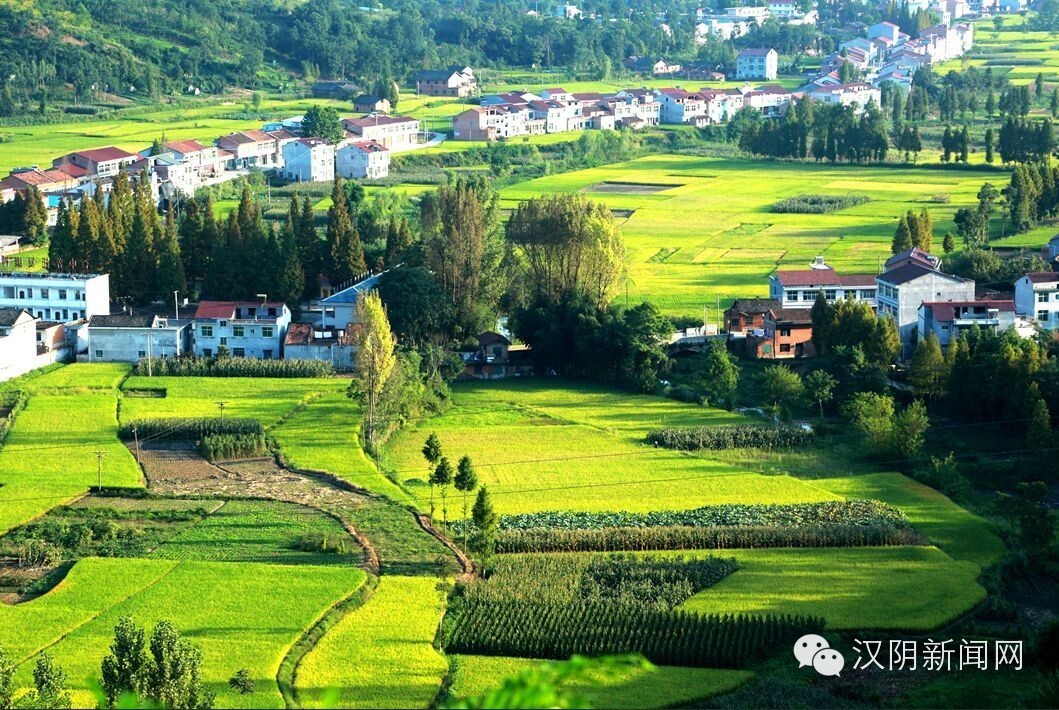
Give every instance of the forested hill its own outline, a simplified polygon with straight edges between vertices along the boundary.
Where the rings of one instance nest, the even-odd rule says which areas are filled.
[[[133,97],[172,95],[193,86],[208,94],[230,87],[277,89],[312,78],[406,78],[417,69],[465,62],[474,66],[563,66],[578,71],[604,71],[632,54],[691,55],[695,3],[690,0],[607,0],[580,4],[616,21],[571,21],[526,15],[535,6],[543,16],[559,4],[540,0],[395,0],[0,0],[0,75],[18,107],[59,100],[99,101],[105,92]],[[658,28],[658,17],[674,16],[671,35]]]

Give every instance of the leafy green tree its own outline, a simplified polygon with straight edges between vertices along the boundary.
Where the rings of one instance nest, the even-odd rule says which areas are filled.
[[[821,419],[823,419],[824,413],[824,406],[833,399],[837,381],[833,376],[824,370],[814,370],[807,375],[804,381],[805,388],[808,395],[811,399],[817,403]]]
[[[1035,400],[1030,410],[1030,420],[1027,427],[1027,445],[1031,448],[1047,449],[1051,446],[1053,439],[1053,433],[1048,405],[1042,397],[1038,396]]]
[[[984,135],[984,140],[985,162],[991,165],[994,161],[994,134],[992,128],[987,128]]]
[[[314,105],[305,112],[302,124],[302,130],[305,136],[320,138],[331,143],[337,143],[343,140],[345,133],[337,109],[333,107]]]
[[[139,694],[143,692],[148,664],[148,660],[145,631],[129,617],[123,615],[114,629],[114,638],[110,647],[111,653],[103,659],[101,667],[102,679],[102,688],[109,708],[115,708],[122,696],[128,694]]]
[[[882,367],[887,367],[893,363],[901,353],[901,343],[899,331],[896,321],[891,315],[885,314],[875,320],[867,337],[864,342],[864,351],[867,358]]]
[[[392,267],[399,263],[413,243],[413,237],[407,219],[391,218],[386,235],[385,258],[385,264]]]
[[[465,455],[460,460],[457,467],[457,471],[454,480],[454,487],[463,494],[463,513],[462,520],[465,522],[463,527],[464,535],[463,543],[465,548],[467,547],[467,527],[466,522],[468,519],[468,494],[474,490],[478,484],[478,480],[476,472],[469,456]]]
[[[48,652],[42,652],[37,658],[33,671],[34,690],[19,701],[19,707],[47,710],[65,710],[72,707],[72,702],[66,687],[67,680],[65,671],[55,663],[53,658]]]
[[[944,237],[942,246],[945,254],[951,254],[955,249],[955,240],[954,236],[951,232],[947,231]]]
[[[435,469],[442,457],[442,449],[440,441],[435,432],[431,432],[426,440],[422,449],[422,453],[428,464],[428,483],[430,487],[430,518],[433,519],[435,510],[434,501],[434,473]]]
[[[336,178],[332,192],[332,204],[328,212],[327,240],[330,257],[329,275],[333,284],[338,287],[367,271],[362,244],[349,212],[342,179]]]
[[[812,341],[817,354],[826,354],[831,346],[831,334],[835,326],[836,312],[835,306],[828,302],[822,289],[817,294],[814,304],[811,310],[812,334]]]
[[[495,549],[495,542],[499,527],[499,518],[493,506],[486,486],[484,485],[479,488],[475,503],[472,509],[472,519],[475,525],[475,532],[471,539],[470,546],[473,552],[487,558],[491,556]]]
[[[34,185],[26,193],[23,215],[22,233],[27,244],[34,245],[44,244],[47,240],[47,229],[48,213],[41,193]]]
[[[377,292],[372,291],[359,300],[357,310],[360,327],[357,337],[355,376],[350,385],[348,395],[359,400],[364,408],[364,427],[366,443],[373,449],[379,443],[382,427],[378,415],[380,400],[387,381],[395,367],[394,341],[385,309]]]
[[[768,409],[772,412],[774,417],[789,418],[793,409],[799,406],[805,393],[805,387],[800,375],[785,365],[772,365],[765,368],[759,378],[759,388],[762,398],[767,404]]]
[[[706,393],[710,404],[722,406],[729,409],[733,406],[735,394],[738,386],[740,375],[740,369],[734,358],[723,341],[715,339],[710,341],[704,354],[704,361],[700,377],[701,386]]]
[[[400,342],[418,345],[429,341],[443,339],[451,329],[453,306],[428,269],[420,266],[407,266],[386,272],[380,280],[378,290],[390,316],[391,325]]]
[[[440,487],[442,502],[443,520],[447,525],[447,494],[449,485],[453,483],[453,468],[447,457],[442,456],[430,478],[431,485]]]
[[[228,681],[229,687],[241,695],[254,694],[255,684],[254,680],[251,676],[249,670],[244,668],[237,671]]]
[[[892,449],[894,453],[908,459],[912,459],[918,455],[924,445],[926,432],[929,427],[929,420],[926,407],[922,401],[916,400],[897,414],[894,420]]]
[[[893,398],[887,395],[865,392],[854,395],[846,404],[846,412],[852,426],[868,449],[877,454],[884,454],[890,451],[893,440],[893,421],[895,414],[895,408]]]
[[[201,681],[202,651],[182,637],[171,622],[163,620],[156,624],[149,641],[149,661],[145,675],[144,696],[167,709],[208,710],[213,706],[214,695],[204,688]]]
[[[934,333],[930,332],[926,338],[920,339],[913,354],[910,367],[910,376],[915,396],[930,399],[939,399],[944,393],[944,388],[947,377],[946,367],[939,341]]]
[[[1041,481],[1019,483],[1019,494],[1016,500],[1016,519],[1021,543],[1033,559],[1039,559],[1051,548],[1055,535],[1055,521],[1047,506],[1047,485]]]

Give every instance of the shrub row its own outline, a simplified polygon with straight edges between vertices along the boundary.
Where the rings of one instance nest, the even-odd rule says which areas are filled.
[[[869,197],[861,195],[823,195],[803,194],[774,203],[770,209],[775,213],[804,213],[820,214],[833,212],[870,201]]]
[[[794,504],[731,504],[708,506],[682,511],[660,511],[645,513],[611,512],[571,512],[561,511],[499,516],[500,531],[541,529],[550,530],[590,530],[606,528],[642,528],[679,526],[706,527],[744,526],[801,527],[822,525],[883,526],[895,528],[911,528],[910,523],[902,511],[879,500],[849,500]],[[469,533],[474,531],[473,522],[457,521],[450,526],[461,535],[466,524]]]
[[[169,441],[198,441],[208,436],[222,435],[243,436],[264,436],[264,429],[260,422],[254,419],[229,417],[225,418],[200,418],[156,418],[133,420],[123,424],[119,429],[119,437],[124,440],[133,440],[135,430],[140,440],[150,439]]]
[[[497,537],[496,548],[499,553],[586,552],[759,548],[846,547],[904,545],[923,544],[923,538],[913,530],[885,525],[851,525],[839,524],[792,528],[765,526],[707,527],[681,526],[638,528],[623,527],[586,530],[509,530],[501,532]]]
[[[252,358],[218,357],[178,357],[174,358],[145,358],[140,360],[135,367],[135,375],[147,375],[149,370],[155,376],[234,377],[309,378],[330,376],[334,374],[334,369],[330,362],[307,360],[264,360]]]
[[[631,604],[663,609],[675,608],[699,592],[713,586],[740,568],[735,559],[707,557],[687,560],[681,557],[669,558],[654,558],[629,555],[614,557],[597,556],[590,561],[581,578],[578,594],[584,600],[608,600],[625,605]]]
[[[28,402],[28,397],[23,391],[19,390],[0,394],[0,448],[2,448],[4,442],[14,423],[17,416],[25,407]]]
[[[209,461],[228,460],[263,456],[269,452],[269,445],[265,436],[259,432],[255,434],[211,434],[203,436],[199,443],[200,454]]]
[[[647,436],[647,441],[653,445],[671,449],[686,450],[771,447],[790,448],[806,444],[812,439],[813,433],[797,427],[789,426],[725,425],[727,426],[666,428],[650,431]]]
[[[778,649],[788,647],[803,634],[821,632],[824,622],[821,618],[792,616],[737,616],[699,615],[680,610],[652,610],[584,600],[565,604],[533,603],[457,599],[451,624],[447,628],[445,650],[451,653],[468,653],[538,658],[566,659],[575,654],[591,656],[638,652],[656,664],[705,667],[739,668],[776,653]]]

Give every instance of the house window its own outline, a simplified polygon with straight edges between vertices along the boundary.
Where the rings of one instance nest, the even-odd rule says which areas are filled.
[[[781,344],[780,347],[780,352],[787,353],[791,352],[791,345],[789,344]]]
[[[244,326],[233,326],[233,337],[244,337],[245,333],[245,329]]]
[[[221,337],[220,340],[220,345],[223,346],[227,345],[228,341],[228,337]]]
[[[1037,321],[1045,322],[1049,320],[1049,311],[1045,310],[1039,310],[1037,313]]]
[[[228,325],[228,321],[224,320],[221,320],[219,323],[220,327],[227,327]]]
[[[743,319],[743,324],[747,326],[749,326],[753,325],[753,317],[751,316],[744,316]],[[738,318],[736,322],[738,325]]]
[[[274,327],[262,327],[262,337],[269,338],[274,337]]]
[[[1037,293],[1037,303],[1044,303],[1048,302],[1049,298],[1048,293]]]
[[[95,358],[100,360],[103,356],[103,351],[98,349],[96,350],[95,351]]]
[[[45,299],[49,298],[49,289],[44,288],[46,289],[41,289],[41,298],[45,298]]]
[[[200,328],[200,335],[203,337],[213,337],[213,327],[210,325],[202,325]]]
[[[146,352],[142,350],[138,351],[138,357],[142,359],[142,358],[146,357]]]
[[[782,337],[790,337],[791,333],[791,329],[789,328],[780,328],[779,331],[779,335]]]
[[[61,288],[58,292],[58,298],[61,300],[65,300],[67,297],[67,291]]]
[[[795,302],[799,300],[799,291],[791,291],[786,294],[788,302],[789,301]]]
[[[240,347],[235,347],[237,348],[233,348],[233,357],[245,357],[245,349]]]
[[[212,357],[213,353],[212,349],[203,349],[203,355],[206,357]]]
[[[826,289],[825,292],[825,299],[829,301],[835,300],[837,293],[835,289]]]
[[[269,349],[265,349],[263,352],[263,358],[266,359],[273,359],[273,350]]]

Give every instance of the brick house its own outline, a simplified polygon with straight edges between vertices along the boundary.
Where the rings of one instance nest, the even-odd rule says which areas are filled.
[[[763,319],[763,335],[747,337],[748,353],[759,359],[790,359],[815,356],[815,350],[812,343],[812,332],[811,309],[771,308]]]
[[[764,329],[764,320],[770,310],[781,306],[776,299],[737,299],[724,313],[724,321],[725,327],[729,333],[744,333],[750,330]]]

